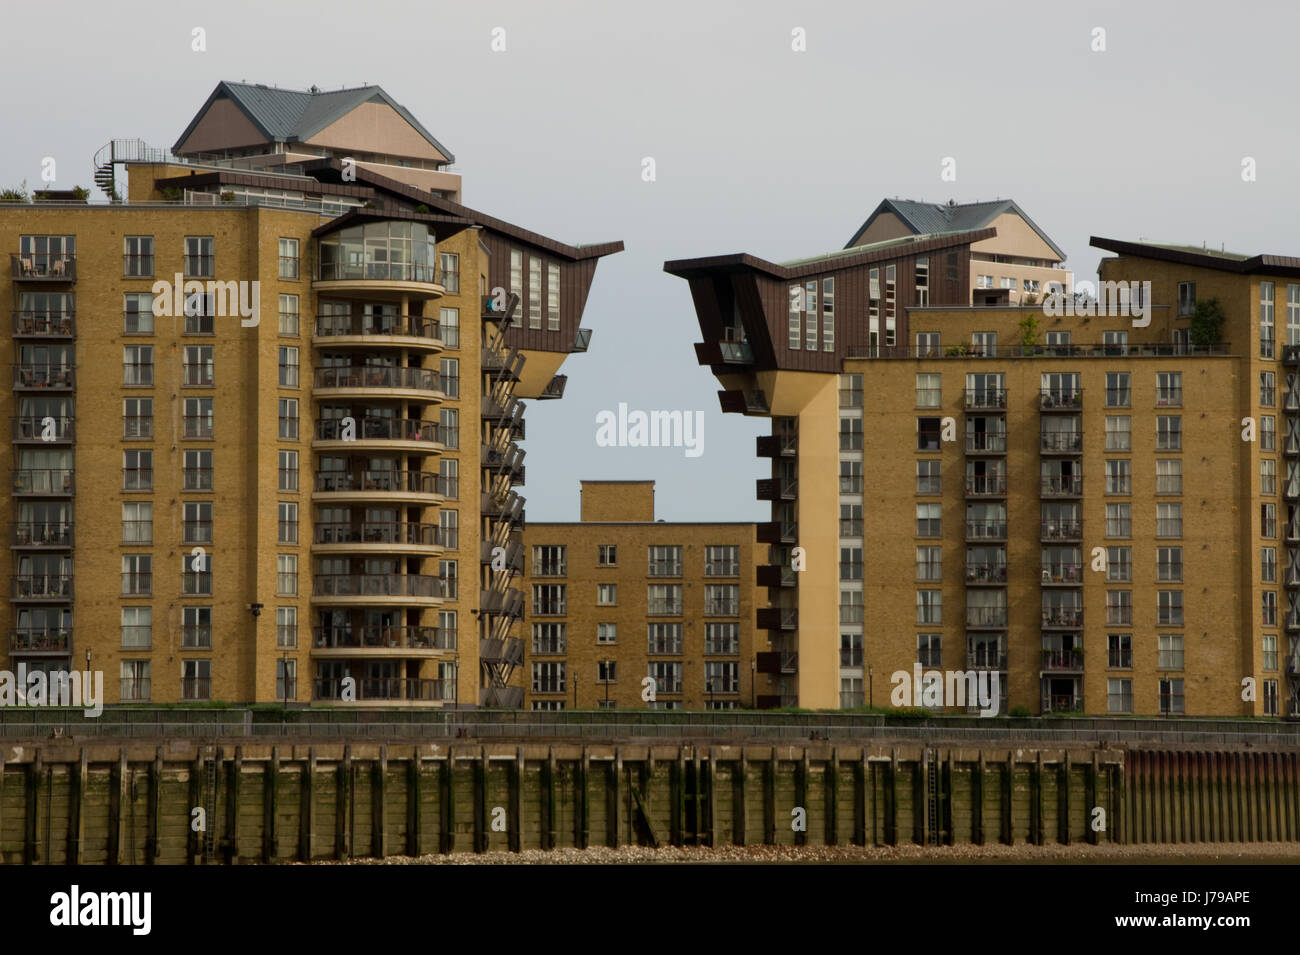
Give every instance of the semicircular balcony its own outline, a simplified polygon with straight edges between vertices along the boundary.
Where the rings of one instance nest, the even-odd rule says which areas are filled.
[[[412,454],[440,454],[446,447],[439,439],[439,423],[430,420],[380,417],[361,415],[353,417],[350,426],[345,418],[318,419],[315,424],[312,447],[318,450],[373,450]]]
[[[375,469],[359,463],[348,470],[320,471],[316,472],[312,501],[319,503],[339,503],[376,501],[392,504],[427,506],[437,506],[446,499],[445,488],[446,479],[437,474],[398,468]]]
[[[323,658],[383,657],[410,658],[454,658],[457,650],[457,630],[428,626],[370,625],[342,627],[317,627],[313,629],[311,656]]]
[[[357,294],[382,300],[431,299],[442,297],[447,292],[437,273],[436,237],[425,223],[397,220],[384,220],[343,227],[318,238],[318,265],[311,285],[318,294]]]
[[[418,606],[436,607],[444,603],[442,578],[431,575],[384,573],[369,574],[361,573],[316,574],[313,579],[312,603],[329,606],[366,606],[389,607]]]
[[[348,522],[320,522],[315,524],[312,548],[313,553],[326,554],[378,554],[434,556],[444,551],[440,529],[436,524],[402,521],[371,521],[357,520]]]
[[[429,353],[440,353],[444,347],[436,320],[417,315],[352,313],[354,314],[322,314],[317,316],[312,340],[313,346],[334,349],[356,348],[368,350],[387,348],[398,348]]]
[[[319,367],[313,373],[313,398],[354,398],[388,399],[432,403],[439,403],[445,399],[439,370],[414,367],[358,364],[354,365]]]

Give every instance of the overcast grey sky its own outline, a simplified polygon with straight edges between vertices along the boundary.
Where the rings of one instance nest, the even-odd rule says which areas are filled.
[[[777,261],[840,248],[883,196],[962,201],[1012,196],[1065,251],[1077,278],[1093,278],[1100,253],[1087,245],[1090,235],[1200,243],[1245,252],[1300,253],[1294,63],[1300,11],[1292,2],[907,2],[524,2],[454,3],[245,0],[152,3],[71,1],[59,4],[6,3],[0,38],[0,78],[6,91],[0,152],[0,184],[39,183],[42,156],[58,159],[58,186],[89,185],[93,152],[116,136],[170,146],[219,80],[244,80],[300,89],[380,84],[456,154],[466,204],[571,243],[624,239],[627,250],[600,263],[583,324],[594,329],[591,352],[567,360],[568,389],[562,402],[533,402],[528,413],[528,517],[536,521],[577,519],[579,478],[653,478],[660,517],[670,520],[763,520],[752,479],[762,475],[753,440],[767,422],[720,414],[713,377],[695,362],[692,344],[700,337],[686,284],[661,272],[666,259],[743,250]],[[676,448],[597,448],[595,414],[623,401],[633,409],[703,410],[705,453],[692,459]],[[940,182],[940,161],[956,158],[957,182]],[[1242,182],[1241,160],[1257,161],[1257,182]],[[655,158],[657,181],[641,181],[641,160]],[[207,52],[190,50],[194,27],[206,30]],[[1105,28],[1106,52],[1091,51],[1094,27]],[[490,50],[494,27],[505,28],[506,51]],[[806,30],[806,52],[791,50],[795,27]]]

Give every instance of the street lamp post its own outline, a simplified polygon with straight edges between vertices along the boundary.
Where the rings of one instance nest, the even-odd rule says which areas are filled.
[[[869,665],[868,667],[869,689],[869,705],[874,707],[873,684],[873,667]]]
[[[578,705],[578,679],[575,674],[573,681],[574,697],[574,708],[577,709]]]
[[[709,709],[712,709],[712,689],[713,681],[709,678],[706,682],[706,690]]]
[[[751,658],[751,709],[755,709],[756,668],[756,663],[755,659]]]

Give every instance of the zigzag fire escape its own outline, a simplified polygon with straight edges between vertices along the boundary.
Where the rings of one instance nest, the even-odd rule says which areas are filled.
[[[483,523],[480,554],[481,588],[479,611],[481,685],[480,706],[496,708],[517,708],[522,705],[523,688],[509,685],[516,668],[523,664],[524,646],[521,638],[509,635],[512,627],[523,615],[524,593],[510,584],[523,572],[524,499],[512,487],[524,482],[523,451],[516,442],[524,439],[524,405],[513,393],[526,357],[505,343],[504,332],[519,305],[519,296],[511,294],[505,311],[492,310],[492,297],[483,298],[484,343],[481,368],[483,381],[481,466],[482,472],[481,519]]]

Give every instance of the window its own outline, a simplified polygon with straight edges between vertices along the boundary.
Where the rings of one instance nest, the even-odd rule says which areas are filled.
[[[1131,504],[1126,503],[1107,503],[1106,508],[1106,537],[1116,537],[1125,538],[1131,536]]]
[[[540,329],[541,325],[542,293],[542,262],[537,256],[529,255],[529,264],[528,319],[530,329]]]
[[[861,547],[840,547],[840,580],[861,580],[863,576],[863,559]]]
[[[277,555],[277,571],[276,594],[283,596],[292,596],[298,594],[298,559],[296,555],[282,555]]]
[[[278,455],[279,490],[295,491],[299,489],[298,451],[279,450]]]
[[[916,334],[916,357],[938,357],[941,348],[940,333],[936,332],[921,332]]]
[[[607,660],[597,661],[597,683],[608,683],[617,681],[617,661]]]
[[[940,451],[941,437],[941,417],[917,417],[917,451]],[[856,449],[861,449],[861,434],[858,434]],[[844,449],[843,440],[843,433],[841,433],[841,449]],[[861,422],[857,421],[859,432],[861,427]]]
[[[682,611],[682,584],[653,584],[647,586],[647,614],[656,615],[680,615]]]
[[[840,451],[862,451],[862,422],[860,418],[840,417]]]
[[[548,263],[547,284],[547,331],[560,331],[560,266],[555,263]]]
[[[937,495],[941,493],[941,459],[918,459],[916,463],[917,475],[917,487],[916,494],[921,495]]]
[[[1161,581],[1182,582],[1182,547],[1158,547],[1157,552],[1157,579]]]
[[[868,337],[868,353],[870,357],[878,357],[880,341],[880,299],[881,295],[880,282],[880,268],[871,268],[869,272],[868,323],[869,330]]]
[[[739,666],[737,662],[731,661],[714,661],[705,663],[705,687],[706,693],[735,693],[739,691]]]
[[[648,576],[655,577],[680,577],[682,572],[682,549],[680,545],[655,545],[648,548]]]
[[[1156,494],[1182,494],[1182,463],[1180,459],[1156,459]]]
[[[655,688],[658,693],[676,694],[681,692],[682,678],[682,663],[669,661],[651,661],[648,667],[649,675],[655,682]]]
[[[214,241],[212,237],[186,237],[184,248],[184,273],[186,277],[210,278],[214,276]]]
[[[1132,680],[1128,678],[1111,678],[1107,680],[1108,690],[1108,713],[1127,714],[1133,713]]]
[[[184,315],[184,332],[188,335],[213,335],[216,309],[216,293],[191,292],[185,297],[183,309]]]
[[[523,276],[523,254],[521,250],[512,248],[510,252],[509,265],[509,292],[518,296],[520,303],[524,301]],[[516,326],[523,320],[517,312],[513,322]]]
[[[439,493],[449,500],[459,500],[459,460],[443,457],[439,461],[439,474],[436,486]]]
[[[861,504],[840,504],[840,516],[839,537],[844,538],[862,537],[863,533],[863,510]]]
[[[1277,670],[1278,666],[1277,635],[1266,634],[1262,636],[1262,668],[1267,671],[1272,671]]]
[[[1260,336],[1260,358],[1270,359],[1274,358],[1274,282],[1260,282],[1260,305],[1259,310]]]
[[[1267,679],[1262,681],[1262,699],[1264,706],[1264,711],[1265,715],[1275,716],[1278,715],[1278,681],[1275,679]]]
[[[1126,451],[1131,450],[1131,418],[1127,415],[1107,415],[1105,419],[1105,451]]]
[[[788,338],[788,347],[792,350],[800,350],[802,341],[802,302],[803,294],[801,286],[793,284],[788,287],[789,305]]]
[[[126,702],[135,702],[148,701],[150,697],[150,681],[151,663],[147,660],[122,660],[120,666],[120,700]]]
[[[1158,503],[1157,508],[1157,521],[1156,536],[1159,538],[1182,537],[1182,518],[1181,503]]]
[[[839,379],[839,408],[861,408],[863,404],[863,376],[859,374],[840,374]]]
[[[1161,714],[1181,714],[1185,712],[1184,683],[1183,679],[1159,679],[1159,701]]]
[[[152,236],[124,236],[124,276],[129,277],[151,277],[154,272],[154,241]]]
[[[1177,407],[1182,405],[1182,376],[1180,372],[1157,372],[1156,403],[1157,407]]]
[[[1178,317],[1189,317],[1195,312],[1196,292],[1196,282],[1180,282],[1178,286]]]
[[[705,575],[715,577],[733,577],[738,576],[740,571],[739,556],[740,549],[738,545],[705,546]]]
[[[281,346],[279,350],[279,386],[284,387],[299,387],[299,356],[297,347]]]
[[[283,543],[298,543],[298,504],[293,502],[278,502],[278,542]]]
[[[128,554],[122,556],[122,595],[148,595],[152,593],[152,555]]]
[[[442,307],[439,311],[439,337],[446,348],[459,348],[459,308]]]
[[[1262,622],[1264,626],[1277,626],[1277,594],[1272,591],[1264,591],[1261,595],[1261,600]]]
[[[146,607],[129,606],[121,608],[121,636],[123,649],[150,649],[152,640],[152,608]]]
[[[1132,548],[1128,546],[1112,546],[1106,548],[1107,554],[1107,582],[1128,582],[1132,580]]]
[[[1183,592],[1179,590],[1160,590],[1156,592],[1158,597],[1157,606],[1157,624],[1183,626]]]
[[[124,374],[124,386],[152,386],[154,382],[153,346],[126,345],[123,350]]]
[[[438,439],[447,449],[459,449],[459,410],[442,408],[440,412],[438,431]]]
[[[824,352],[834,352],[835,325],[834,306],[834,278],[830,277],[822,279],[822,348]]]
[[[189,606],[182,608],[182,638],[181,647],[187,649],[211,649],[211,618],[212,608],[207,606],[201,607]]]
[[[286,701],[295,701],[297,696],[296,660],[280,658],[276,660],[276,688],[277,700]]]
[[[1275,403],[1275,372],[1260,372],[1259,398],[1259,402],[1262,407],[1272,407]]]
[[[1105,463],[1106,467],[1106,494],[1127,495],[1131,493],[1131,462],[1127,459],[1107,459]]]
[[[459,510],[442,508],[439,512],[439,536],[442,546],[449,550],[457,550],[459,546]]]
[[[841,624],[861,624],[863,620],[863,595],[861,591],[841,590],[839,614]]]
[[[891,347],[896,344],[896,265],[886,265],[885,273],[885,345]]]
[[[153,438],[153,398],[126,398],[124,402],[124,438]]]
[[[441,389],[447,398],[459,398],[459,359],[453,358],[440,358],[439,369]]]
[[[1132,634],[1108,634],[1108,667],[1119,669],[1132,669]]]
[[[862,461],[840,461],[840,494],[861,494],[863,489]]]
[[[534,576],[565,576],[567,572],[567,547],[563,545],[534,545],[532,553],[532,572]]]
[[[185,346],[184,353],[183,378],[184,385],[188,387],[212,386],[214,382],[214,346]]]
[[[1276,525],[1276,505],[1271,503],[1261,503],[1261,536],[1267,538],[1274,538],[1277,536]]]
[[[150,293],[126,293],[124,297],[124,318],[125,326],[124,330],[126,334],[152,334],[154,330],[153,301],[154,296]]]
[[[941,404],[941,374],[916,374],[916,404],[918,408],[939,408]]]
[[[213,538],[212,511],[213,504],[209,502],[186,502],[183,506],[183,543],[211,543]]]
[[[1260,449],[1263,451],[1276,451],[1276,443],[1275,416],[1269,415],[1261,415],[1260,419],[1259,432]]]
[[[1181,416],[1175,415],[1157,416],[1156,450],[1181,450]]]
[[[214,419],[212,398],[185,398],[184,403],[184,437],[189,439],[198,438],[212,439],[213,435]]]
[[[1300,284],[1288,284],[1287,288],[1286,339],[1288,345],[1300,345]]]
[[[598,545],[598,561],[597,566],[606,567],[610,567],[617,566],[617,549],[616,545]]]
[[[617,605],[617,584],[611,583],[599,583],[597,586],[597,606],[613,606]]]
[[[990,289],[994,287],[994,279],[993,275],[987,275],[979,274],[976,278],[976,288],[981,289]]]
[[[534,615],[541,616],[547,615],[554,616],[562,616],[566,614],[567,608],[567,586],[563,584],[533,584],[533,607],[532,611]]]
[[[279,299],[278,324],[278,333],[283,336],[290,336],[297,337],[300,333],[299,299],[297,295],[291,294],[280,294]]]
[[[279,438],[297,439],[299,435],[298,420],[298,399],[279,398],[278,404]]]
[[[122,506],[122,540],[124,544],[147,544],[152,543],[152,503],[146,502],[125,502]]]
[[[805,283],[805,345],[808,351],[816,351],[818,342],[818,284],[816,279]]]
[[[1112,407],[1125,408],[1130,407],[1131,402],[1130,383],[1130,373],[1124,372],[1107,372],[1106,377],[1106,407]]]
[[[739,624],[734,622],[711,622],[705,624],[705,646],[704,653],[709,654],[718,654],[732,655],[740,653],[739,634]]]
[[[932,538],[941,536],[941,505],[937,503],[921,503],[916,505],[917,537]]]
[[[1132,613],[1132,592],[1127,590],[1106,591],[1106,621],[1107,625],[1131,626],[1133,622]]]
[[[456,599],[458,595],[458,560],[440,560],[438,576],[441,584],[441,596],[447,599]],[[561,599],[565,592],[561,590]]]
[[[187,553],[182,556],[182,594],[189,595],[212,595],[212,576],[213,554],[195,555]]]
[[[209,450],[185,450],[183,458],[183,490],[213,490],[213,452]]]
[[[647,625],[648,655],[678,655],[682,653],[682,625],[678,623],[651,623]]]
[[[917,624],[942,624],[942,592],[938,590],[917,590],[916,595],[917,612],[916,617]]]
[[[565,685],[566,664],[562,662],[533,662],[532,667],[532,692],[537,693],[565,693]]]
[[[292,649],[297,647],[298,628],[296,607],[280,607],[276,609],[277,649]]]
[[[1275,547],[1263,547],[1261,550],[1261,582],[1269,583],[1277,581],[1277,552]]]
[[[563,654],[567,652],[567,624],[561,622],[557,623],[532,623],[532,652],[538,654]]]
[[[972,332],[971,355],[992,357],[997,355],[997,332]]]
[[[916,305],[921,308],[929,305],[929,256],[918,256],[915,261],[915,273]]]
[[[123,489],[130,491],[153,490],[153,452],[142,450],[125,450],[123,454]]]
[[[598,623],[596,640],[597,644],[615,644],[617,641],[617,623]]]
[[[279,238],[279,278],[284,279],[295,280],[299,279],[299,240],[295,238]]]
[[[441,276],[441,283],[448,294],[459,294],[460,286],[459,255],[454,253],[439,253],[439,261]]]
[[[917,546],[916,551],[917,575],[917,581],[941,581],[942,548],[937,546]]]

